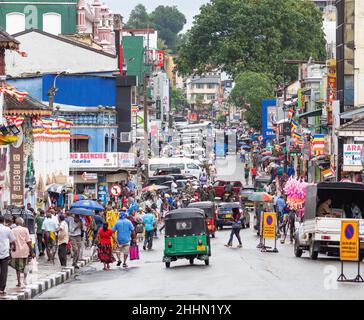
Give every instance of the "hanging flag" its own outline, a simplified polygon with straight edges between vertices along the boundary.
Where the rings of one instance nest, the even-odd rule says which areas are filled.
[[[20,116],[6,116],[7,123],[11,125],[14,124],[17,126],[15,127],[21,127],[24,121],[24,117]]]
[[[24,100],[28,95],[28,93],[26,92],[21,91],[17,90],[14,86],[7,84],[6,84],[2,87],[0,87],[0,91],[1,93],[5,93],[16,98],[19,102],[23,102]]]
[[[294,130],[295,129],[298,127],[298,124],[292,117],[291,122],[291,126]]]
[[[302,135],[297,132],[294,132],[293,135],[293,137],[297,139],[301,139]]]

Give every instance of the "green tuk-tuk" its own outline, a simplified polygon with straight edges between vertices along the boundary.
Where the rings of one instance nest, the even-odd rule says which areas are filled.
[[[267,175],[265,176],[257,176],[255,180],[254,188],[256,189],[256,192],[264,192],[264,186],[270,183],[271,177]]]
[[[192,265],[195,259],[197,259],[205,261],[205,265],[209,265],[209,256],[211,256],[210,237],[209,239],[206,221],[206,214],[202,209],[194,208],[184,208],[171,211],[165,218],[165,247],[163,261],[168,269],[171,262],[180,259],[188,259]]]

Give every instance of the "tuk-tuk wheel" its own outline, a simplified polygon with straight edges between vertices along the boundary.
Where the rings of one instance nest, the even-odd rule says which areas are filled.
[[[166,268],[170,268],[170,262],[165,262],[165,264]]]
[[[208,266],[209,264],[209,259],[205,260],[205,265]]]
[[[194,263],[194,258],[190,258],[189,261],[192,266]]]

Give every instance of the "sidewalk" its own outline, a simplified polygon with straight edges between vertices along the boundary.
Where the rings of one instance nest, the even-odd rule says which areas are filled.
[[[68,280],[72,279],[74,274],[80,272],[72,266],[72,260],[69,254],[68,256],[67,267],[61,267],[58,257],[56,254],[55,262],[47,262],[47,256],[37,257],[38,264],[33,272],[28,274],[27,279],[27,286],[20,288],[16,287],[17,282],[15,269],[9,266],[7,285],[5,291],[8,293],[4,296],[0,296],[0,300],[25,300],[34,298],[37,295]],[[93,261],[91,261],[91,252],[90,248],[85,248],[82,259],[79,260],[78,265],[81,268]],[[21,280],[23,285],[23,274]]]

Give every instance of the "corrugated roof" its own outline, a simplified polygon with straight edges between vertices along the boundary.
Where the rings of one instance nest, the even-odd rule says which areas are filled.
[[[20,42],[17,40],[12,36],[2,29],[0,27],[0,47],[2,47],[6,49],[14,50],[18,50]]]
[[[51,115],[52,111],[50,107],[35,99],[29,96],[27,96],[23,102],[19,101],[14,97],[5,93],[4,98],[4,107],[3,105],[5,115],[19,115],[23,114],[36,115]]]
[[[348,122],[340,126],[337,130],[340,131],[364,131],[364,116],[363,116]]]
[[[201,83],[207,84],[205,83],[214,83],[216,84],[221,82],[221,81],[220,77],[204,77],[202,78],[197,79],[193,79],[190,81],[194,84]]]

